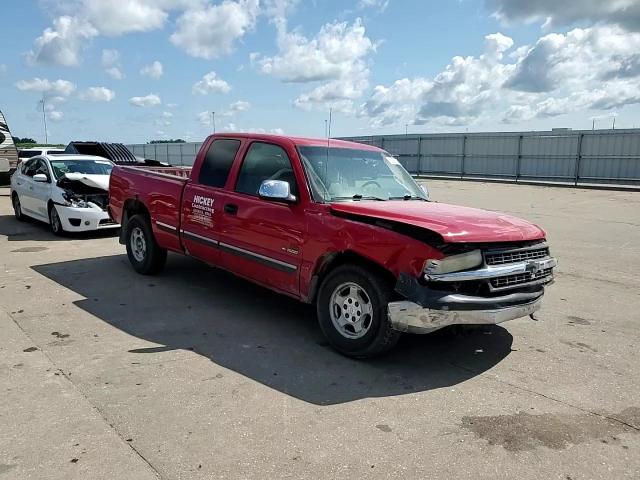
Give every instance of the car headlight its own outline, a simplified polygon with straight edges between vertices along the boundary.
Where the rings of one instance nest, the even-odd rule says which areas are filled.
[[[425,262],[424,273],[436,275],[467,270],[481,265],[483,260],[481,250],[474,250],[466,253],[449,256],[438,260],[430,259]]]
[[[71,194],[67,194],[62,196],[66,200],[66,205],[75,208],[85,208],[89,207],[88,203],[83,199]]]

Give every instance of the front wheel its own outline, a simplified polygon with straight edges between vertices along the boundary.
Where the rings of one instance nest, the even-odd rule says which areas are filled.
[[[25,220],[24,215],[22,212],[20,200],[17,193],[14,193],[13,197],[12,198],[12,203],[14,211],[14,215],[17,220],[21,221]]]
[[[125,234],[127,255],[132,266],[139,273],[145,275],[153,275],[159,273],[163,268],[166,262],[167,256],[167,251],[158,245],[153,234],[148,218],[141,215],[134,215],[126,224],[126,229]]]
[[[57,236],[61,236],[65,234],[64,229],[55,205],[51,205],[49,209],[49,222],[52,233]]]
[[[400,336],[399,332],[393,330],[387,316],[387,305],[392,299],[392,288],[384,278],[368,269],[355,265],[343,265],[330,272],[321,285],[317,300],[317,311],[320,327],[331,345],[342,354],[357,358],[367,358],[383,354],[395,346]]]

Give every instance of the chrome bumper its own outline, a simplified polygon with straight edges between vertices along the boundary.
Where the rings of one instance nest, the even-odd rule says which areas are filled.
[[[396,331],[422,334],[426,334],[450,325],[480,325],[497,324],[519,318],[528,316],[537,311],[541,308],[542,296],[536,300],[529,303],[496,309],[478,310],[436,310],[423,307],[414,302],[404,301],[392,302],[388,304],[388,316],[392,326]]]

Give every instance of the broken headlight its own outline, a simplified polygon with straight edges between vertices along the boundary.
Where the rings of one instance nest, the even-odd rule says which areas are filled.
[[[430,259],[425,262],[424,269],[424,273],[431,275],[443,274],[467,270],[481,265],[483,260],[481,250],[474,250],[469,252],[450,256],[437,260]]]
[[[86,200],[72,193],[67,192],[62,195],[65,200],[67,205],[74,208],[88,208],[89,206]]]

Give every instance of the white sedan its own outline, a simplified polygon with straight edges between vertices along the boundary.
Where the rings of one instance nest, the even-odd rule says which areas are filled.
[[[77,232],[120,227],[110,217],[107,210],[109,177],[114,164],[110,161],[101,157],[75,154],[42,155],[33,157],[21,163],[11,178],[11,197],[15,215],[18,220],[28,216],[49,224],[54,234],[61,235],[67,232]]]

